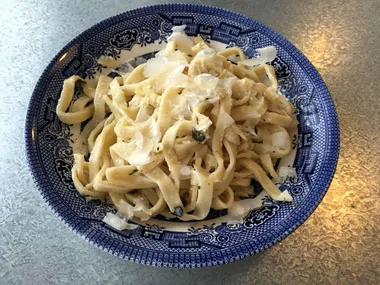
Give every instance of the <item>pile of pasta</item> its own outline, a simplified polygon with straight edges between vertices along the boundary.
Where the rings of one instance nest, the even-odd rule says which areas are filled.
[[[243,51],[237,47],[227,48],[218,52],[208,46],[200,37],[193,39],[188,38],[181,27],[174,29],[165,47],[152,58],[127,72],[116,69],[119,74],[114,78],[104,75],[97,76],[96,88],[92,88],[80,76],[72,76],[64,81],[63,88],[57,107],[57,115],[62,122],[71,125],[71,132],[77,137],[73,146],[75,159],[72,170],[72,178],[76,188],[83,195],[103,199],[110,199],[126,220],[135,217],[145,220],[158,215],[187,221],[204,219],[211,209],[228,209],[236,202],[253,194],[251,179],[255,179],[273,199],[281,201],[292,201],[290,194],[279,190],[275,183],[279,176],[274,167],[275,163],[291,151],[291,136],[296,132],[298,123],[294,113],[294,108],[279,91],[274,68],[258,59],[247,59]],[[81,81],[83,94],[73,101],[75,87]],[[270,48],[262,51],[261,60],[269,61],[267,57],[274,49]],[[109,66],[119,64],[112,59],[102,57],[101,61]]]

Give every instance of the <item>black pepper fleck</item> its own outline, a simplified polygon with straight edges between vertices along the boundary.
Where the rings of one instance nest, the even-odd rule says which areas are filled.
[[[206,136],[204,132],[197,130],[194,128],[192,130],[192,138],[196,140],[196,141],[201,143],[202,142],[206,139]]]
[[[174,213],[173,214],[178,217],[181,217],[183,215],[183,211],[182,207],[178,206],[177,205],[174,209]]]

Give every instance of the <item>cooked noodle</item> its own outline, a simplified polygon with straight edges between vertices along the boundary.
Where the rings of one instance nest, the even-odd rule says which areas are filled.
[[[145,220],[160,214],[166,217],[177,217],[183,221],[204,219],[211,209],[227,209],[237,201],[252,194],[250,183],[251,178],[256,179],[273,199],[283,201],[293,200],[287,191],[281,192],[268,175],[278,178],[274,165],[278,159],[285,157],[291,150],[291,138],[296,132],[298,122],[294,114],[294,107],[277,90],[277,81],[273,67],[264,63],[254,67],[244,65],[247,61],[244,53],[239,47],[228,48],[217,53],[200,38],[195,38],[195,43],[179,29],[175,29],[166,47],[153,58],[138,66],[131,72],[115,78],[102,75],[98,78],[95,92],[86,92],[89,88],[78,75],[65,80],[57,108],[57,115],[63,123],[72,124],[72,130],[79,134],[74,145],[74,162],[72,176],[76,189],[82,194],[99,198],[109,198],[120,211]],[[80,98],[72,102],[75,86],[79,81],[84,87]],[[230,61],[231,56],[240,60],[236,65]],[[81,129],[81,123],[86,121],[86,125]]]

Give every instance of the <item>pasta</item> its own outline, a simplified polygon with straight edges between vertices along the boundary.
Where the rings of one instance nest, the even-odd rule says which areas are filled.
[[[234,203],[252,195],[251,178],[256,179],[273,199],[281,201],[292,201],[290,194],[279,190],[275,183],[283,179],[274,166],[277,160],[287,156],[291,149],[291,138],[296,132],[298,123],[294,113],[294,107],[277,90],[277,81],[273,67],[256,59],[255,66],[249,66],[249,62],[241,48],[233,47],[217,52],[198,37],[194,41],[186,36],[182,27],[175,27],[167,45],[155,57],[139,65],[127,74],[122,72],[113,79],[105,75],[99,75],[95,91],[91,90],[86,82],[78,76],[73,76],[65,80],[56,111],[62,123],[71,124],[72,132],[78,134],[74,144],[74,164],[72,170],[73,183],[80,194],[112,201],[125,220],[135,217],[145,220],[158,215],[187,221],[205,219],[211,209],[229,209]],[[82,84],[82,95],[73,100],[75,85]],[[100,58],[112,67],[118,66],[112,58]],[[268,62],[268,55],[263,57]]]

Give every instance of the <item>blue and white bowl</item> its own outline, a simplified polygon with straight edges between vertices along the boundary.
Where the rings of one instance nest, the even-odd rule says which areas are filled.
[[[231,11],[208,6],[180,4],[150,6],[126,12],[103,21],[82,33],[63,48],[47,67],[37,84],[31,99],[27,115],[25,135],[27,156],[34,179],[43,198],[51,208],[69,228],[94,245],[114,255],[143,264],[166,267],[204,267],[232,262],[257,253],[280,241],[304,222],[316,208],[326,192],[332,179],[337,163],[339,148],[339,134],[338,121],[332,100],[321,77],[306,57],[284,38],[263,24]],[[72,151],[69,142],[71,138],[69,128],[58,120],[55,110],[64,79],[76,74],[89,79],[104,68],[95,61],[103,54],[117,58],[124,55],[148,58],[165,43],[173,25],[187,24],[186,33],[190,36],[200,35],[213,45],[239,46],[250,56],[254,56],[256,48],[274,45],[277,49],[277,58],[272,62],[277,74],[281,92],[296,105],[299,124],[299,137],[292,142],[297,153],[294,165],[297,169],[298,177],[296,181],[288,180],[280,187],[290,191],[294,199],[294,203],[281,203],[273,201],[257,188],[256,196],[257,208],[249,213],[242,224],[228,225],[220,221],[227,211],[213,211],[206,220],[189,223],[159,219],[153,219],[133,230],[118,231],[104,224],[102,220],[107,211],[116,211],[113,207],[98,200],[89,200],[79,195],[71,181]]]

